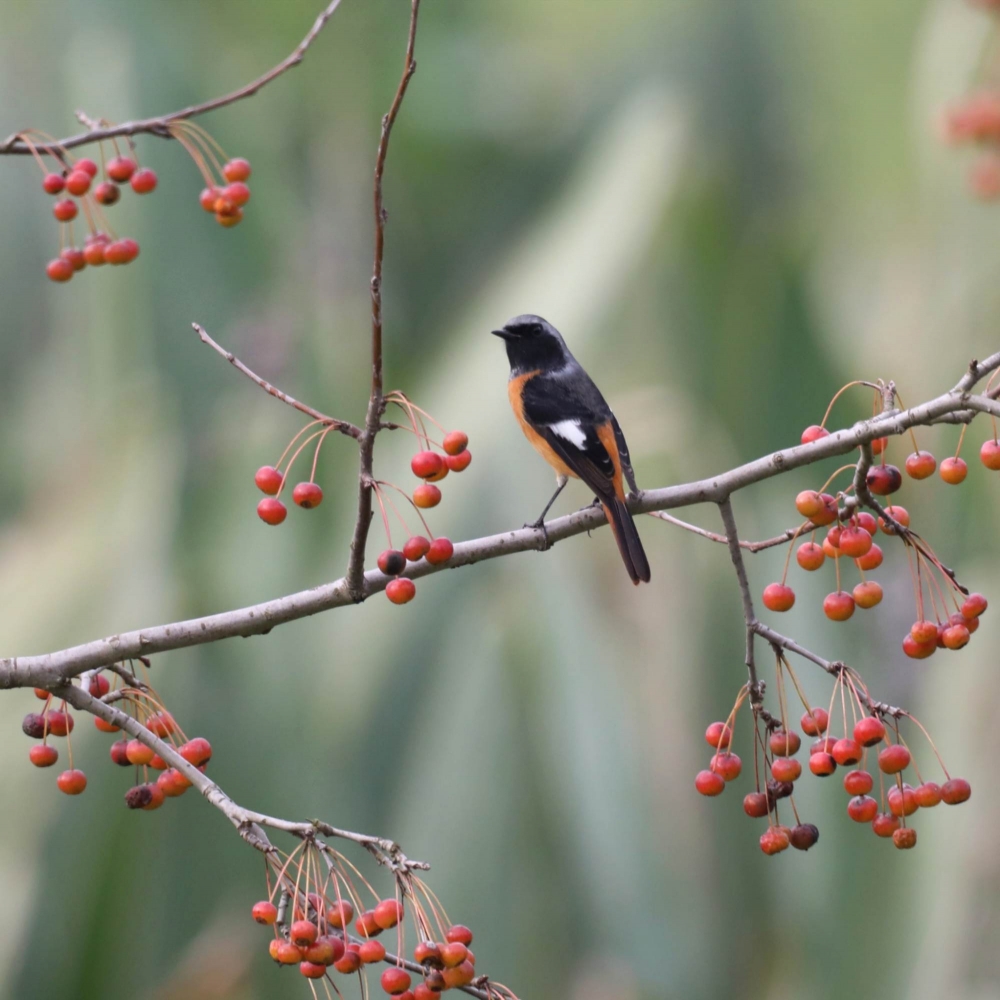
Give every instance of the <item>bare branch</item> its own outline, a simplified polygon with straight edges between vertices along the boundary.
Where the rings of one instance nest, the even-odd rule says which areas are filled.
[[[192,323],[192,327],[198,334],[202,342],[210,347],[251,380],[271,395],[316,420],[346,435],[356,439],[360,438],[362,431],[352,423],[328,416],[297,400],[257,375],[232,353],[223,348],[197,323]]]
[[[266,85],[302,61],[307,50],[340,4],[341,0],[332,0],[322,11],[305,37],[288,57],[252,82],[225,95],[164,115],[101,128],[90,128],[87,132],[40,144],[46,148],[50,147],[72,148],[119,136],[130,136],[142,133],[152,134],[164,138],[173,138],[169,128],[170,123],[195,117],[254,95]],[[31,151],[16,132],[0,143],[0,155],[29,155]],[[77,111],[77,116],[86,122],[88,117]]]
[[[751,541],[739,540],[739,546],[752,554],[774,547],[793,540],[800,535],[806,534],[817,527],[810,520],[797,527],[787,529],[779,535],[771,538],[759,541]],[[714,542],[726,545],[728,541],[726,536],[700,527],[673,516],[663,511],[649,511],[650,516],[667,522]]]
[[[730,499],[728,497],[719,503],[719,510],[726,532],[727,541],[741,596],[746,633],[745,638],[745,662],[749,676],[749,691],[751,702],[758,707],[763,700],[764,688],[757,678],[754,651],[755,630],[757,621],[739,540],[738,531]]]

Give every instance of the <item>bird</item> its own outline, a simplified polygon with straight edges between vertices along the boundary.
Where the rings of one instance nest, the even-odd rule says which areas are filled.
[[[526,314],[517,316],[492,333],[504,340],[510,366],[508,393],[513,412],[529,442],[556,472],[557,489],[536,521],[525,527],[544,528],[544,518],[571,477],[581,479],[595,494],[606,515],[628,574],[634,584],[650,581],[650,567],[626,501],[623,476],[634,494],[638,491],[625,439],[618,421],[594,382],[568,349],[560,332],[538,315]]]

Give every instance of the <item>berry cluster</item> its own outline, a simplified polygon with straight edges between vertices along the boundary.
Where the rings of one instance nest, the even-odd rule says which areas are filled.
[[[859,508],[874,497],[889,497],[902,487],[904,476],[898,467],[886,461],[890,441],[883,438],[872,441],[872,452],[880,456],[880,463],[869,467],[864,477],[868,498],[858,498],[853,482],[836,495],[826,491],[833,480],[847,471],[856,476],[858,465],[843,465],[817,490],[802,490],[795,499],[796,510],[807,520],[795,531],[781,580],[765,586],[761,601],[772,612],[787,612],[795,603],[795,591],[786,583],[791,554],[798,538],[807,533],[811,536],[794,550],[799,567],[811,573],[821,569],[829,558],[833,560],[836,589],[824,598],[823,611],[829,619],[840,622],[852,617],[856,608],[872,609],[883,600],[882,586],[864,575],[882,565],[884,553],[876,537],[899,537],[906,551],[914,587],[917,620],[901,645],[907,656],[919,659],[932,655],[939,647],[954,650],[964,647],[979,625],[979,617],[988,605],[982,594],[970,594],[940,560],[927,541],[910,528],[911,516],[905,507],[896,504],[883,507],[874,501],[874,514]],[[963,426],[956,453],[938,464],[933,454],[919,449],[913,436],[913,451],[903,463],[908,478],[925,481],[937,471],[943,481],[954,486],[964,481],[969,469],[959,454],[966,432]],[[995,434],[982,445],[979,455],[987,469],[1000,470],[1000,445]],[[861,580],[849,590],[843,588],[841,560],[855,565]],[[809,426],[800,436],[803,444],[818,440],[828,434],[823,424]],[[819,528],[828,529],[820,543],[815,536]]]
[[[476,974],[472,931],[464,925],[450,923],[436,895],[410,870],[399,876],[395,897],[379,898],[365,881],[363,890],[373,898],[373,905],[367,909],[351,875],[358,872],[351,863],[327,844],[308,839],[286,855],[279,851],[268,855],[268,896],[251,907],[254,921],[274,929],[268,952],[279,966],[297,966],[302,976],[323,986],[328,996],[341,994],[330,973],[360,976],[363,994],[367,995],[365,971],[368,966],[386,962],[379,981],[384,992],[401,1000],[435,1000],[442,992],[476,983],[488,988],[500,1000],[517,1000],[509,990]],[[406,952],[406,917],[410,915],[418,940],[408,961],[403,958]],[[395,930],[392,955],[378,938],[386,931]]]
[[[204,772],[212,754],[211,744],[202,737],[188,739],[150,685],[134,676],[127,683],[117,671],[110,680],[100,671],[85,676],[81,682],[92,697],[101,698],[111,695],[131,715],[157,737],[169,741],[186,761]],[[136,782],[125,794],[126,805],[131,809],[156,810],[169,798],[178,797],[191,786],[190,781],[139,739],[119,740],[110,747],[110,760],[119,767],[136,767]],[[51,737],[66,737],[69,768],[57,777],[57,786],[63,793],[74,795],[82,793],[87,785],[86,773],[73,767],[73,755],[70,737],[74,727],[74,718],[64,700],[56,709],[52,694],[45,689],[35,689],[35,695],[45,703],[42,712],[27,714],[21,724],[25,734],[40,741],[29,750],[29,760],[37,767],[51,767],[59,758],[58,750],[49,741]],[[95,726],[100,732],[115,733],[120,728],[95,716]],[[149,771],[160,772],[154,779]]]
[[[817,826],[801,822],[794,798],[794,788],[804,770],[797,756],[804,740],[788,723],[785,684],[787,675],[806,710],[798,723],[803,735],[816,739],[810,748],[808,768],[815,777],[828,777],[841,768],[849,769],[842,780],[849,800],[845,809],[852,821],[869,824],[877,837],[891,838],[898,849],[914,848],[918,836],[907,820],[919,809],[964,803],[972,793],[968,782],[950,775],[924,726],[909,713],[873,701],[856,670],[838,665],[833,692],[828,709],[808,705],[791,666],[781,652],[776,654],[780,714],[777,718],[752,701],[755,787],[743,800],[743,810],[750,818],[768,818],[768,827],[759,840],[763,853],[773,855],[790,847],[806,851],[820,839]],[[742,773],[742,759],[731,749],[736,717],[743,702],[749,699],[751,688],[744,685],[727,719],[709,724],[704,737],[714,752],[707,769],[697,774],[694,787],[704,796],[717,796]],[[901,718],[913,723],[927,739],[946,778],[943,784],[925,781],[900,730]],[[792,826],[781,823],[778,804],[785,798],[796,823]],[[830,733],[840,696],[839,736]],[[916,787],[904,781],[904,774],[911,765],[917,782]],[[878,798],[872,796],[875,781],[872,770],[878,770]]]

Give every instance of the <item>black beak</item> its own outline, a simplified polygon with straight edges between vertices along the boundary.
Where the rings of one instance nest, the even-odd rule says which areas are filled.
[[[497,336],[505,340],[510,339],[513,335],[510,331],[505,328],[495,330],[491,331],[493,335]]]

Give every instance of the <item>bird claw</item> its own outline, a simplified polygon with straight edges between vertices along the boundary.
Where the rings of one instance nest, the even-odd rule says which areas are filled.
[[[541,551],[547,551],[551,546],[544,519],[540,518],[534,522],[525,523],[522,528],[542,531],[544,545]]]

